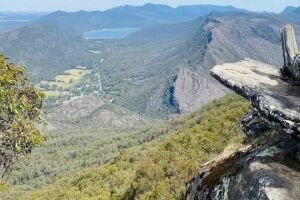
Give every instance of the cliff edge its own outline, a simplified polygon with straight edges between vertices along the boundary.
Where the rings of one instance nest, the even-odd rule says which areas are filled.
[[[236,63],[229,63],[215,66],[211,71],[211,75],[223,84],[251,101],[253,108],[250,112],[241,119],[241,126],[248,137],[262,141],[254,143],[246,148],[226,157],[222,157],[214,160],[201,166],[199,173],[196,177],[187,184],[186,200],[198,199],[202,200],[206,199],[225,200],[253,199],[258,200],[294,200],[300,199],[300,154],[300,60],[300,56],[297,46],[293,28],[288,24],[281,31],[284,65],[282,69],[264,63],[249,59],[245,59]],[[268,135],[268,132],[273,134]]]

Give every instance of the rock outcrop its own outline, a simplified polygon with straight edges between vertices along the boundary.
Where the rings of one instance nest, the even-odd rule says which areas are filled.
[[[239,200],[243,199],[256,200],[296,200],[300,199],[300,193],[298,188],[300,187],[300,173],[299,171],[300,161],[295,158],[296,152],[300,152],[300,144],[291,140],[282,139],[282,140],[279,139],[256,149],[249,148],[243,151],[237,153],[227,158],[212,161],[202,166],[201,170],[194,180],[187,184],[187,190],[186,199],[191,200],[208,200]],[[271,143],[272,145],[268,146]]]
[[[211,71],[212,76],[213,76],[222,83],[250,100],[253,106],[253,111],[249,112],[241,121],[242,126],[246,134],[252,137],[270,128],[275,128],[279,138],[276,136],[274,141],[270,141],[263,145],[258,147],[253,147],[226,158],[212,162],[207,165],[202,166],[198,176],[187,185],[187,194],[186,198],[190,200],[195,199],[203,200],[207,199],[220,200],[258,199],[259,200],[276,199],[281,200],[289,199],[294,200],[300,199],[300,194],[296,188],[299,187],[300,179],[299,167],[300,163],[297,155],[300,155],[300,145],[299,141],[300,129],[300,86],[288,81],[283,80],[279,69],[271,65],[248,59],[238,62],[215,66]]]
[[[216,66],[211,70],[211,74],[222,83],[250,100],[253,106],[254,110],[258,112],[260,116],[280,126],[285,131],[296,135],[300,135],[300,86],[283,80],[279,69],[273,66],[253,60],[247,59],[236,63],[232,63]]]
[[[236,63],[231,63],[215,66],[211,71],[212,76],[228,87],[250,100],[254,109],[241,119],[241,125],[243,129],[248,136],[256,136],[271,128],[273,129],[273,136],[263,136],[266,142],[257,144],[226,158],[215,160],[202,166],[200,172],[192,181],[187,184],[187,188],[186,199],[193,200],[191,199],[235,200],[244,199],[267,200],[296,200],[300,199],[300,193],[298,188],[300,187],[300,120],[300,67],[299,56],[295,38],[292,27],[288,25],[282,29],[283,51],[285,65],[281,71],[277,67],[250,59],[245,59]]]

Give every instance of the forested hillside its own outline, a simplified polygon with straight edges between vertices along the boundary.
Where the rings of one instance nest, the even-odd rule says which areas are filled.
[[[239,126],[239,118],[248,111],[251,106],[244,99],[236,95],[227,95],[226,97],[212,102],[195,112],[169,122],[165,125],[157,129],[150,129],[143,133],[150,140],[144,140],[143,145],[130,148],[123,151],[112,160],[102,166],[95,165],[92,167],[81,170],[70,176],[66,173],[65,175],[61,174],[54,182],[40,188],[25,193],[16,185],[5,198],[10,199],[55,199],[59,200],[66,199],[159,199],[163,198],[172,199],[182,199],[184,194],[185,186],[185,182],[192,178],[197,172],[200,163],[203,163],[222,152],[226,154],[235,150],[239,147],[243,146],[244,138],[241,130]],[[156,140],[156,137],[164,135],[163,139]],[[134,137],[142,136],[139,134]]]
[[[0,11],[0,33],[5,32],[19,28],[23,26],[25,26],[31,23],[31,22],[48,14],[49,13],[42,13],[32,12],[34,13],[28,12],[6,12]]]

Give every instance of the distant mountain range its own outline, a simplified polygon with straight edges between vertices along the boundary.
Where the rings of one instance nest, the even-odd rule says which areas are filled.
[[[214,65],[229,62],[234,62],[247,57],[276,65],[280,68],[282,64],[281,45],[279,31],[281,27],[287,23],[292,23],[298,35],[300,34],[300,18],[296,16],[298,8],[288,8],[281,14],[254,13],[232,7],[212,6],[182,6],[177,8],[161,5],[147,4],[143,6],[126,6],[114,8],[106,11],[68,13],[60,11],[38,18],[27,25],[0,35],[0,49],[15,62],[27,65],[31,76],[36,80],[43,80],[50,79],[68,69],[80,65],[93,69],[99,66],[103,81],[103,86],[105,94],[116,103],[130,110],[143,113],[148,112],[164,112],[169,109],[188,111],[189,104],[195,109],[218,95],[213,91],[225,91],[223,87],[209,76],[208,70]],[[85,40],[82,36],[83,32],[96,29],[122,27],[138,27],[143,29],[124,39],[112,40]],[[197,84],[209,84],[209,86],[196,86],[192,84],[195,77],[199,77]],[[181,93],[173,87],[187,88],[188,94]],[[189,80],[190,83],[180,86],[184,81],[179,80]]]
[[[33,20],[32,22],[26,22],[25,26],[15,27],[17,29],[0,35],[0,49],[4,51],[8,56],[18,63],[24,64],[28,66],[31,74],[34,79],[46,79],[53,76],[58,73],[71,66],[78,65],[86,65],[94,62],[93,58],[86,54],[89,42],[83,40],[82,33],[90,30],[106,28],[137,27],[141,28],[146,27],[151,27],[155,25],[178,23],[194,19],[200,16],[204,16],[212,11],[217,11],[221,12],[230,11],[242,11],[234,7],[212,6],[182,6],[177,8],[173,8],[168,6],[151,4],[147,4],[143,6],[127,6],[117,7],[103,12],[99,11],[91,12],[82,11],[71,13],[60,11],[44,16],[38,15],[38,17],[34,14],[27,16]],[[187,32],[185,23],[185,27],[181,27],[182,32]],[[174,28],[171,32],[178,32]],[[176,24],[172,27],[176,28]]]
[[[295,7],[290,6],[286,7],[286,9],[282,12],[280,13],[282,14],[286,14],[299,13],[300,11],[300,7]]]
[[[162,24],[182,22],[194,19],[200,16],[206,15],[213,11],[219,12],[234,11],[246,11],[230,6],[214,6],[210,5],[188,6],[182,6],[175,8],[166,5],[146,4],[143,6],[123,6],[110,9],[102,12],[98,11],[90,12],[82,11],[71,13],[60,11],[53,13],[42,18],[39,20],[45,22],[52,23],[65,30],[67,27],[75,33],[81,35],[83,32],[95,29],[110,28],[129,28],[127,27],[142,28]]]
[[[10,12],[0,12],[0,33],[3,32],[19,28],[25,25],[29,24],[29,22],[36,20],[41,17],[46,15],[49,13],[40,13],[36,12],[36,13]]]

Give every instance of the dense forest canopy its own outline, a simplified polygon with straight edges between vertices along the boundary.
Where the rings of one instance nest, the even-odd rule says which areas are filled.
[[[239,147],[244,145],[245,139],[238,122],[241,116],[247,112],[250,108],[249,102],[237,95],[230,94],[219,100],[216,100],[208,104],[201,109],[180,118],[167,122],[160,128],[153,128],[158,131],[147,131],[153,134],[157,132],[167,135],[160,140],[155,140],[146,142],[142,145],[126,149],[108,163],[100,166],[89,167],[78,172],[57,177],[54,182],[41,188],[37,188],[30,191],[14,190],[4,199],[38,199],[60,200],[63,199],[101,199],[105,200],[113,199],[117,200],[124,199],[184,199],[185,182],[189,181],[197,172],[199,168],[199,164],[205,162],[223,152],[233,151]]]

